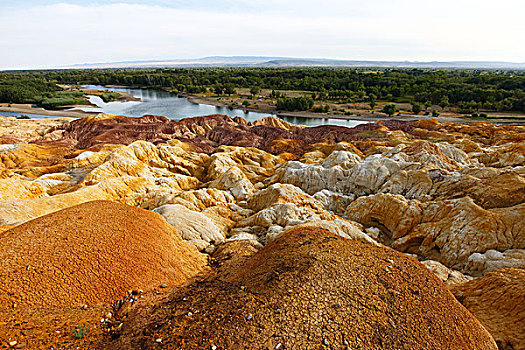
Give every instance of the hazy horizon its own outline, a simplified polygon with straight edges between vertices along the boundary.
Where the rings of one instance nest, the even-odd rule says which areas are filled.
[[[263,1],[234,0],[218,1],[201,0],[191,1],[135,1],[131,0],[111,1],[89,1],[72,0],[56,1],[30,0],[21,5],[19,1],[5,0],[0,4],[0,29],[3,33],[0,42],[3,53],[0,57],[0,69],[54,68],[84,64],[161,60],[192,59],[214,56],[252,56],[332,59],[366,61],[408,61],[413,62],[492,61],[525,63],[525,46],[519,43],[525,35],[525,22],[521,19],[525,4],[516,0],[503,0],[496,3],[487,1],[445,0],[438,2],[425,3],[425,7],[415,0],[385,1],[337,0],[315,1],[311,0]]]

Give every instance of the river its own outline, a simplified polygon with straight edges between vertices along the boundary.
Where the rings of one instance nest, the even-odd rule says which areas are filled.
[[[204,104],[198,104],[190,102],[187,98],[178,96],[174,93],[167,92],[162,90],[115,87],[108,88],[100,85],[83,85],[84,88],[125,92],[133,96],[141,99],[141,101],[129,101],[123,102],[117,101],[105,103],[99,96],[89,96],[89,101],[98,107],[83,107],[77,108],[87,112],[100,112],[109,113],[133,117],[139,117],[146,114],[161,115],[174,120],[178,120],[187,117],[201,116],[215,114],[224,114],[233,117],[238,116],[250,121],[258,120],[271,115],[271,114],[232,109],[225,107],[220,107]],[[351,127],[367,122],[352,120],[294,117],[278,116],[282,119],[295,124],[312,126],[323,125],[339,125]]]
[[[90,102],[97,107],[76,107],[69,110],[81,110],[86,112],[101,113],[108,113],[133,117],[139,117],[148,114],[165,116],[174,120],[179,120],[187,117],[202,116],[214,114],[224,114],[233,117],[238,116],[250,121],[259,120],[273,114],[246,111],[239,109],[232,109],[225,107],[220,107],[204,104],[198,104],[190,102],[187,98],[177,96],[177,94],[155,89],[146,89],[119,87],[113,87],[109,88],[98,85],[83,85],[84,88],[102,90],[118,91],[125,92],[135,97],[140,98],[140,101],[116,101],[105,103],[100,97],[92,95],[88,97]],[[365,123],[365,121],[319,118],[294,117],[280,116],[278,117],[293,124],[310,126],[325,125],[338,125],[350,127]],[[0,112],[0,115],[7,116],[14,116],[27,115],[32,118],[58,118],[55,116],[49,116],[36,114],[9,112]]]

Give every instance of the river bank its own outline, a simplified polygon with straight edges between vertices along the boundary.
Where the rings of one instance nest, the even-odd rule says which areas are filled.
[[[412,121],[433,118],[431,115],[417,115],[406,113],[398,113],[391,117],[389,117],[382,113],[376,113],[368,111],[362,114],[357,114],[345,115],[329,113],[316,113],[308,111],[277,111],[274,106],[264,103],[259,103],[265,101],[257,101],[257,104],[242,108],[247,111],[261,113],[268,113],[273,114],[279,117],[292,118],[325,119],[332,119],[352,121],[361,121],[374,122],[387,119],[398,119]],[[478,121],[484,121],[498,124],[505,123],[517,123],[521,124],[525,123],[525,114],[517,114],[495,113],[487,118],[475,118],[455,113],[444,112],[435,119],[441,122],[471,123]],[[206,104],[218,107],[231,108],[230,103],[232,99],[217,97],[206,96],[183,93],[178,95],[187,98],[189,102],[197,104]]]
[[[7,112],[20,113],[25,114],[23,113],[31,114],[49,116],[61,117],[80,118],[94,114],[83,111],[55,110],[46,110],[42,108],[36,108],[29,104],[16,104],[0,103],[0,112]]]
[[[234,98],[205,96],[185,93],[179,93],[177,97],[186,99],[193,105],[213,106],[224,110],[207,113],[232,114],[227,112],[236,110],[253,113],[260,113],[270,115],[275,115],[293,123],[313,126],[310,121],[322,120],[325,125],[330,123],[341,125],[342,120],[349,123],[356,122],[375,122],[380,120],[391,119],[385,115],[368,111],[363,114],[354,114],[346,115],[330,113],[317,113],[306,111],[289,112],[276,111],[275,107],[262,99],[250,100],[251,104],[248,108],[238,104],[232,107],[232,103],[238,102]],[[63,117],[80,118],[99,113],[94,111],[76,109],[71,111],[71,108],[85,108],[87,105],[77,106],[66,106],[67,109],[55,110],[47,110],[28,104],[16,104],[0,103],[0,114],[4,112],[17,114],[31,114],[37,116]],[[514,115],[499,113],[494,113],[498,117],[479,118],[466,117],[462,115],[444,112],[436,120],[444,122],[471,123],[477,121],[484,121],[499,124],[525,124],[525,115]],[[115,91],[120,93],[122,98],[114,102],[134,102],[141,101],[141,99],[121,89],[125,87],[107,86],[105,91]],[[407,113],[398,113],[391,118],[412,121],[431,118],[427,115],[415,115]],[[165,115],[162,111],[148,110],[143,111],[137,115],[152,114]],[[96,91],[98,95],[104,91],[83,87],[82,91],[91,93]],[[90,107],[98,108],[96,104],[90,103]],[[111,111],[107,113],[121,114],[116,111]],[[190,110],[187,117],[193,116]],[[198,114],[202,115],[197,111],[193,111]]]
[[[108,92],[115,92],[119,94],[119,97],[112,100],[113,101],[119,101],[123,102],[130,101],[141,101],[141,98],[134,96],[131,94],[121,90],[102,90],[94,88],[75,85],[59,84],[59,86],[67,90],[76,91],[80,91],[87,95],[101,96]],[[113,87],[116,88],[125,88],[127,87],[111,86],[106,86],[109,88]]]

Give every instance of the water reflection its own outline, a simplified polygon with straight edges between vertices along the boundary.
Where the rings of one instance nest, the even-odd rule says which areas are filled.
[[[349,127],[353,127],[362,124],[366,123],[368,122],[353,120],[336,119],[328,118],[313,118],[299,117],[281,116],[278,117],[282,119],[293,124],[300,125],[312,126],[327,125],[336,125]]]
[[[162,115],[174,120],[178,120],[187,117],[200,116],[214,114],[224,114],[232,117],[239,116],[249,121],[259,120],[272,114],[247,111],[225,107],[218,107],[205,104],[199,104],[191,103],[187,98],[179,97],[173,93],[161,90],[149,89],[137,89],[121,87],[115,87],[108,88],[98,85],[84,85],[85,88],[101,90],[108,90],[125,92],[135,97],[139,97],[142,101],[129,101],[123,102],[117,101],[105,103],[99,96],[90,96],[90,101],[98,107],[84,107],[79,109],[89,112],[102,112],[123,115],[133,117],[139,117],[147,114]],[[278,116],[282,119],[294,124],[311,126],[324,125],[338,125],[350,127],[365,123],[367,123],[363,121],[321,118],[313,118],[282,116]]]

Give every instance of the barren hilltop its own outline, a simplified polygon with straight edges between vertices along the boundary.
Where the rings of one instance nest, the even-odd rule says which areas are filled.
[[[175,121],[154,114],[138,118],[101,114],[80,119],[20,120],[0,117],[0,348],[195,349],[523,349],[525,342],[521,329],[525,329],[525,157],[525,126],[511,125],[441,123],[434,119],[412,121],[384,120],[351,128],[336,126],[303,127],[271,117],[255,122],[218,114]]]

